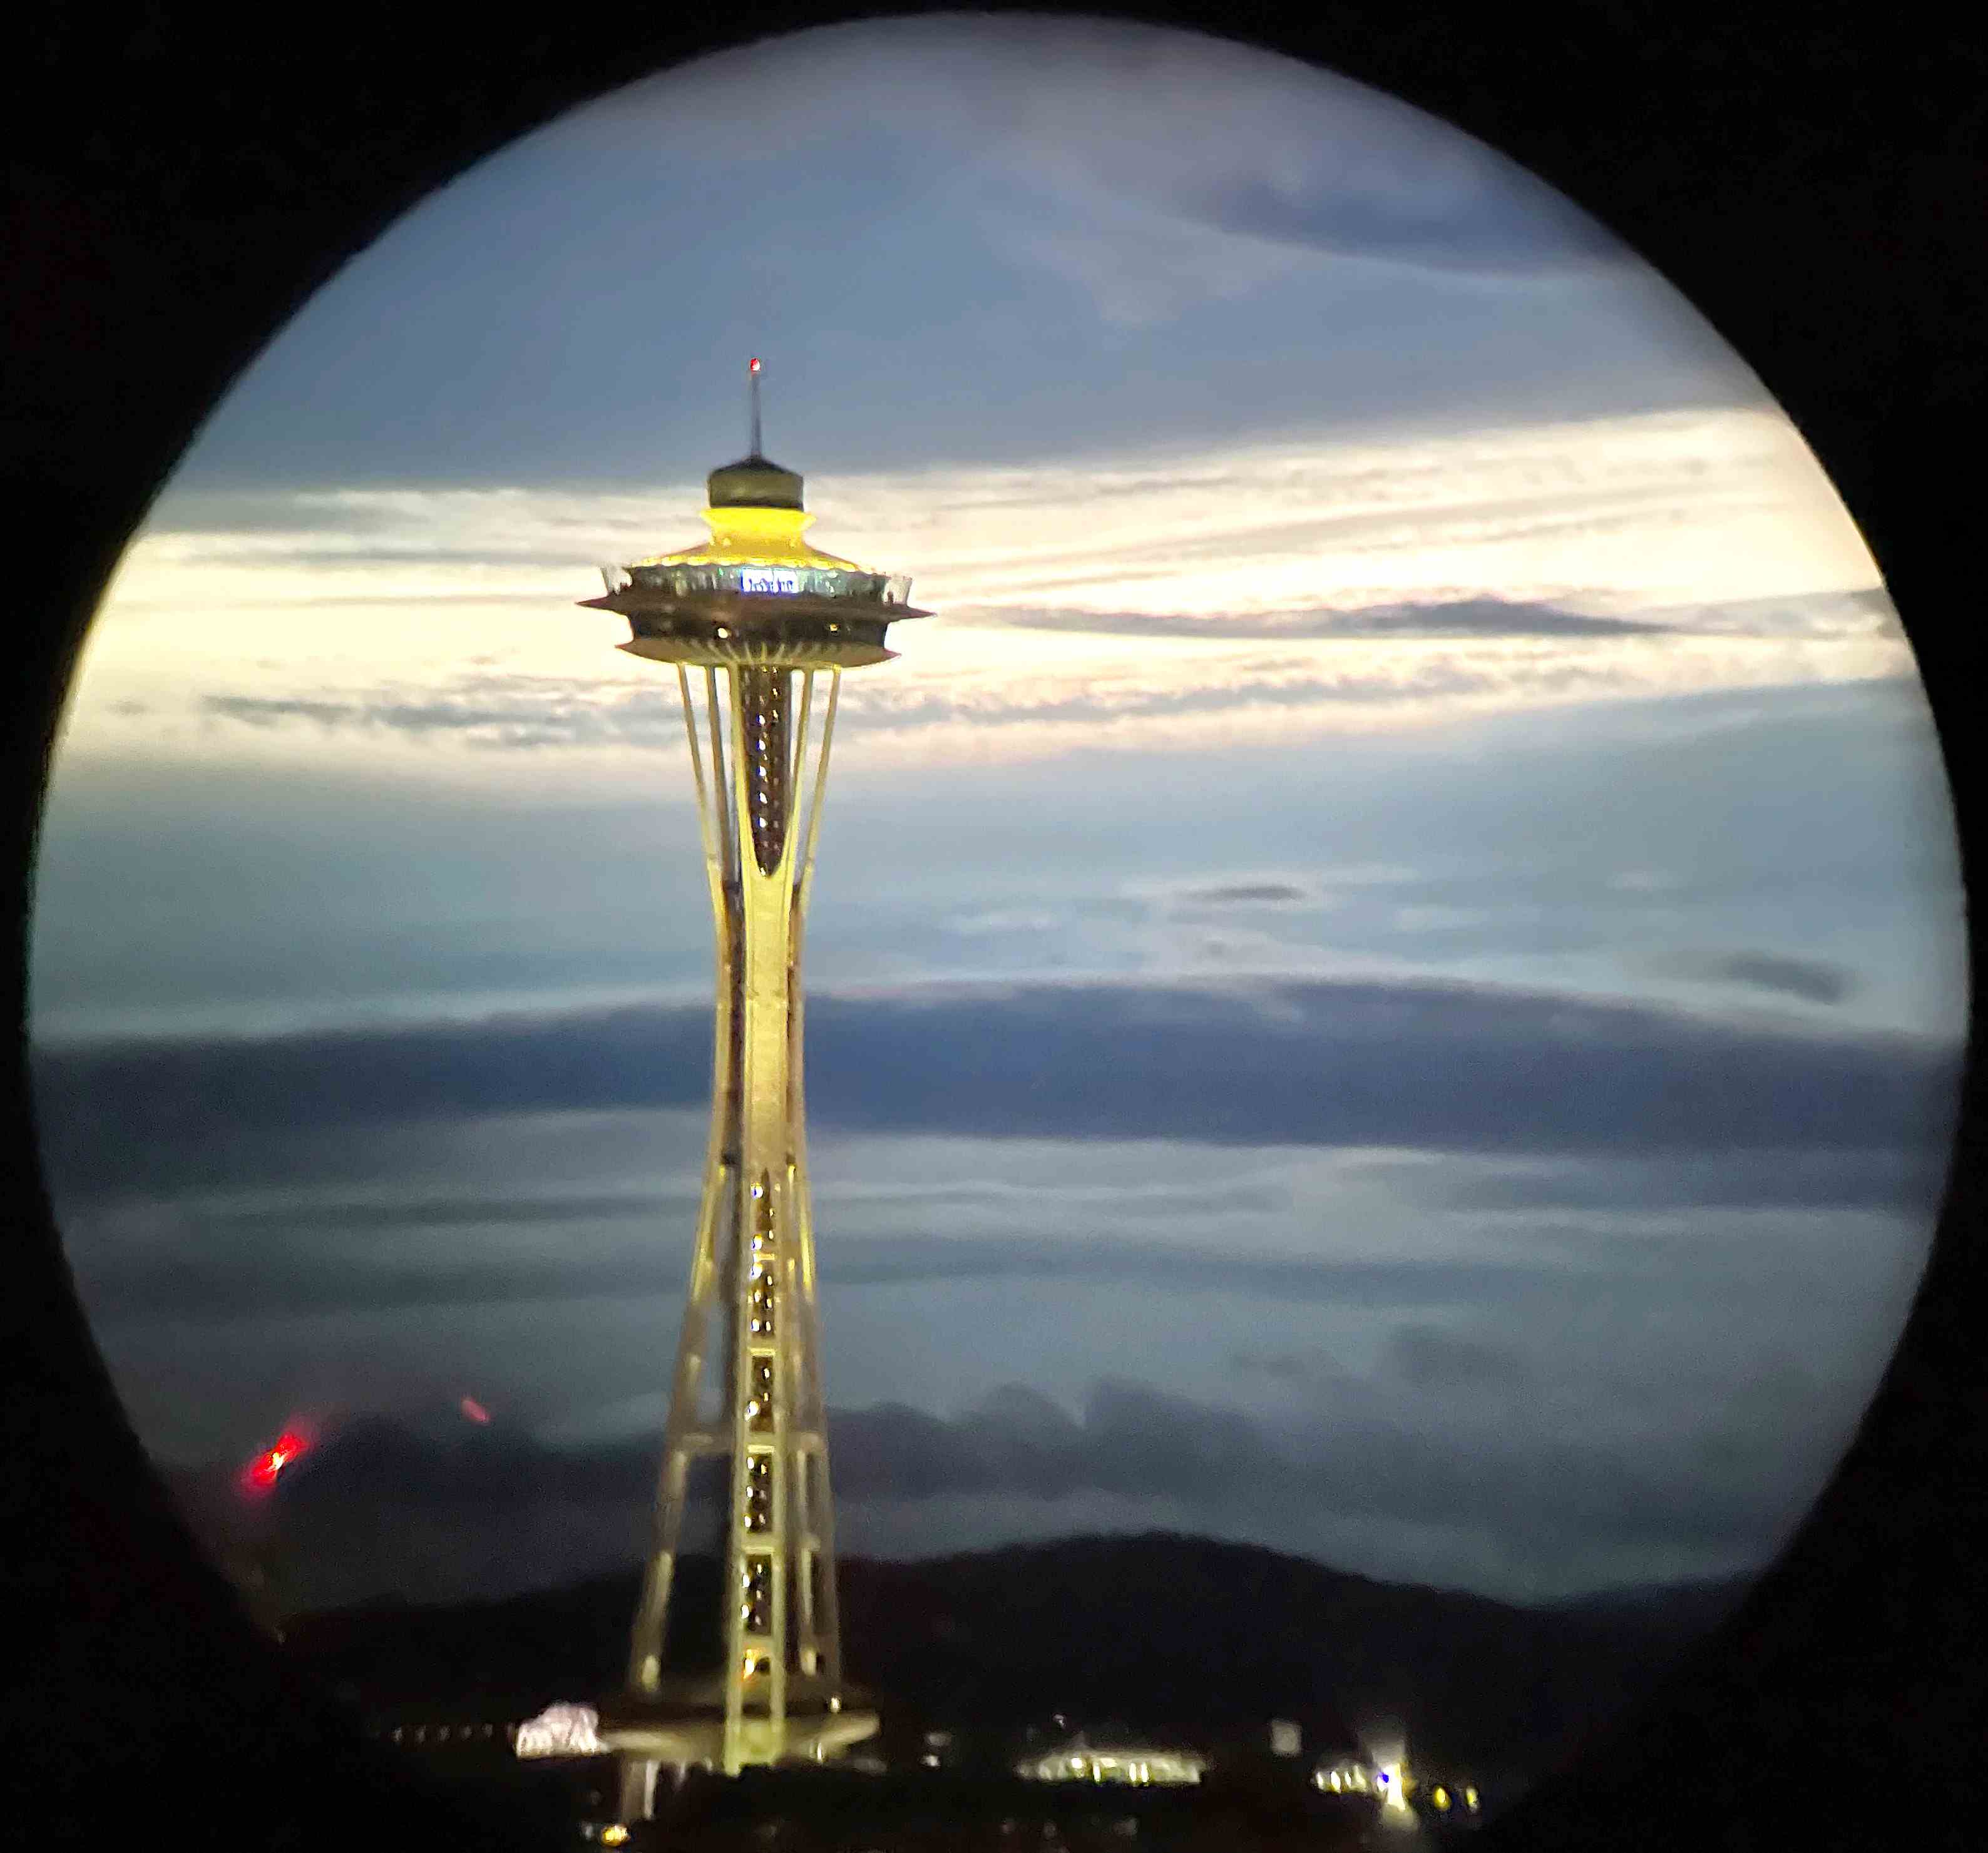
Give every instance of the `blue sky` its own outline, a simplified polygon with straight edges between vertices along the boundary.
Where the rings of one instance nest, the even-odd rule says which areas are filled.
[[[592,569],[690,539],[705,470],[743,449],[743,359],[766,356],[769,451],[804,473],[822,545],[915,577],[901,660],[847,679],[810,943],[811,1080],[829,1355],[849,1548],[910,1553],[1077,1529],[1169,1524],[1522,1599],[1759,1564],[1815,1491],[1884,1364],[1923,1261],[1945,1159],[1966,984],[1952,816],[1912,656],[1852,522],[1747,368],[1631,253],[1495,154],[1388,99],[1256,52],[1141,28],[957,19],[844,27],[733,52],[616,94],[524,140],[425,201],[325,287],[216,410],[125,558],[92,638],[59,755],[39,879],[33,974],[46,1147],[80,1285],[141,1434],[177,1463],[238,1456],[299,1410],[425,1422],[473,1393],[521,1440],[636,1463],[590,1507],[519,1509],[511,1564],[406,1546],[353,1572],[385,1585],[564,1575],[633,1554],[702,1154],[710,930],[671,687],[614,650]],[[401,1488],[406,1541],[451,1524]],[[1242,1485],[1210,1462],[1283,1463]]]
[[[736,403],[712,387],[735,376],[742,343],[770,357],[776,445],[818,471],[1016,461],[1347,426],[1479,424],[1499,412],[1585,413],[1723,400],[1749,377],[1674,296],[1592,222],[1502,159],[1388,98],[1256,52],[1187,35],[1070,20],[897,21],[807,34],[720,56],[607,98],[519,143],[418,206],[323,292],[254,367],[187,460],[185,484],[299,481],[616,481],[735,447]]]

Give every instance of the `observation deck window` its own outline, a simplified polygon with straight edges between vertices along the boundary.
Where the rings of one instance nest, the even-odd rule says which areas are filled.
[[[909,575],[886,575],[841,569],[706,563],[662,565],[602,569],[610,593],[634,586],[647,590],[681,596],[719,593],[763,596],[795,596],[901,605],[909,599]]]

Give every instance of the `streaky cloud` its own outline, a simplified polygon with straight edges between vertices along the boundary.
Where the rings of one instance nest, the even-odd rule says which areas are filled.
[[[1665,634],[1675,628],[1668,624],[1587,616],[1545,603],[1485,597],[1340,609],[1327,607],[1271,613],[1188,616],[1127,612],[1099,613],[1057,608],[1004,608],[973,612],[975,622],[1009,627],[1088,634],[1188,637],[1219,640],[1246,639],[1306,640],[1529,637],[1608,637]]]
[[[1182,1139],[1213,1144],[1381,1147],[1520,1153],[1892,1149],[1943,1151],[1953,1114],[1959,1049],[1929,1039],[1727,1021],[1651,1006],[1455,982],[1263,980],[1199,984],[1100,982],[937,986],[818,997],[810,1012],[810,1105],[821,1122],[861,1131],[948,1132],[989,1138]],[[660,1005],[277,1037],[40,1048],[33,1067],[44,1149],[59,1178],[111,1186],[130,1143],[195,1139],[225,1130],[454,1119],[504,1112],[701,1106],[709,1082],[708,1009]]]
[[[1824,1004],[1843,1003],[1856,992],[1859,984],[1854,973],[1834,963],[1756,950],[1744,950],[1724,953],[1679,953],[1652,962],[1655,967],[1669,974],[1712,983],[1737,986]]]
[[[1276,906],[1300,904],[1316,898],[1312,891],[1293,883],[1278,881],[1200,885],[1178,890],[1171,897],[1175,904],[1198,907]]]
[[[239,1320],[590,1300],[678,1297],[689,1254],[688,1216],[668,1225],[671,1232],[612,1253],[573,1254],[539,1261],[495,1254],[489,1261],[353,1260],[349,1254],[235,1242],[159,1254],[101,1252],[72,1235],[73,1257],[92,1315],[112,1321],[168,1318],[194,1325],[226,1325]],[[1357,1307],[1368,1310],[1521,1308],[1569,1278],[1566,1263],[1477,1260],[1387,1262],[1239,1254],[1214,1247],[1138,1243],[1081,1244],[1031,1237],[876,1237],[840,1230],[820,1261],[823,1285],[837,1290],[1008,1281],[1119,1285],[1161,1293],[1217,1294],[1289,1304]],[[548,1236],[566,1233],[566,1225],[549,1213],[541,1224]],[[306,1213],[294,1226],[300,1241],[315,1233]]]

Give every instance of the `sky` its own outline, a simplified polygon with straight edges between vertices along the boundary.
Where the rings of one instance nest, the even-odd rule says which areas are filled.
[[[1356,1571],[1530,1602],[1760,1566],[1819,1490],[1883,1369],[1917,1284],[1944,1180],[1966,991],[1957,850],[1939,753],[1909,644],[1852,520],[1745,363],[1611,234],[1489,150],[1391,99],[1255,50],[1142,26],[958,16],[841,26],[742,49],[615,93],[520,141],[422,202],[325,286],[215,408],[121,561],[71,697],[46,816],[32,933],[32,1024],[42,1146],[79,1290],[140,1437],[175,1470],[238,1461],[297,1420],[366,1434],[364,1526],[309,1567],[323,1598],[492,1593],[620,1564],[640,1550],[705,1139],[712,933],[673,681],[615,652],[594,569],[695,539],[705,471],[745,450],[744,360],[764,357],[768,451],[804,475],[820,545],[914,580],[899,660],[846,677],[810,933],[809,1099],[843,1548],[895,1555],[1154,1525],[1259,1541]],[[471,1443],[505,1464],[465,1505],[460,1463]]]

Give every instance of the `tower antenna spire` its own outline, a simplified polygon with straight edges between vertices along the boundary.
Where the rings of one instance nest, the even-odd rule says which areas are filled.
[[[751,421],[751,447],[749,454],[756,457],[762,454],[762,437],[759,376],[761,370],[761,360],[755,356],[749,361],[749,371]]]

